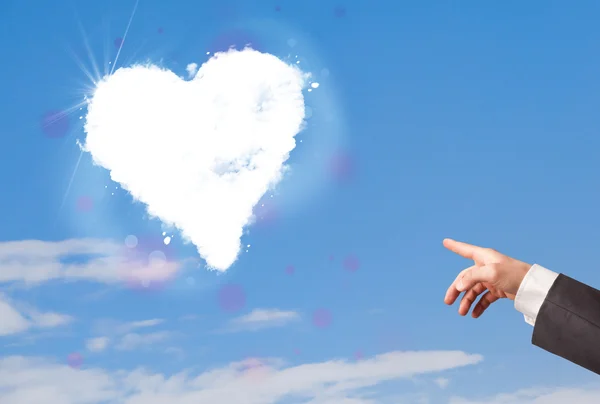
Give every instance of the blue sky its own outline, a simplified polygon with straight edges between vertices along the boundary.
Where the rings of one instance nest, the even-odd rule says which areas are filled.
[[[116,58],[115,39],[124,35],[135,1],[74,2],[60,1],[32,7],[13,0],[0,4],[2,63],[0,179],[3,186],[0,278],[5,317],[0,319],[0,371],[9,403],[22,404],[45,386],[17,382],[7,376],[45,370],[91,386],[87,396],[55,382],[64,403],[139,402],[122,386],[101,388],[98,379],[118,380],[117,371],[133,372],[138,367],[167,378],[188,369],[193,377],[253,357],[281,359],[272,372],[301,378],[302,364],[314,364],[319,388],[303,397],[280,397],[247,403],[491,403],[499,394],[531,389],[527,396],[513,396],[514,403],[598,402],[600,389],[593,375],[530,345],[532,329],[506,300],[497,304],[481,319],[462,318],[442,302],[447,286],[468,263],[442,249],[444,236],[488,246],[533,264],[538,263],[593,285],[600,285],[600,276],[595,269],[600,196],[597,178],[600,120],[600,32],[597,28],[598,2],[581,0],[576,7],[557,1],[462,2],[460,7],[445,1],[395,2],[219,2],[140,0],[116,66],[151,60],[184,76],[187,63],[206,61],[206,51],[222,37],[256,41],[260,50],[284,58],[300,56],[304,68],[318,76],[322,87],[305,101],[314,111],[289,162],[294,173],[275,191],[276,220],[250,227],[242,242],[253,246],[222,276],[198,266],[196,250],[174,235],[168,250],[184,265],[176,279],[160,291],[141,291],[103,280],[101,275],[78,276],[61,272],[71,264],[94,265],[106,242],[120,246],[127,235],[158,241],[164,229],[84,154],[73,177],[80,153],[75,141],[84,137],[78,108],[69,117],[70,129],[65,137],[49,138],[39,125],[46,112],[79,104],[90,85],[75,58],[92,67],[85,39],[98,65]],[[229,283],[242,286],[246,296],[245,306],[234,314],[218,309],[218,290]],[[353,175],[342,180],[333,178],[321,157],[343,152],[352,160]],[[340,370],[328,375],[323,363],[337,359],[361,376],[348,382]],[[332,324],[324,329],[312,325],[312,314],[321,307],[331,312]],[[271,321],[248,321],[239,327],[239,318],[264,309]],[[85,357],[81,369],[69,369],[66,357],[76,351]],[[151,393],[140,375],[147,403],[177,402]],[[350,254],[359,258],[360,269],[346,272],[341,262]],[[85,346],[93,338],[106,338],[106,349],[94,352]],[[93,209],[83,212],[77,209],[78,197],[91,197]],[[377,365],[395,369],[380,381]],[[354,354],[360,351],[372,368],[361,367]],[[182,396],[197,388],[189,384],[176,391]],[[294,265],[294,275],[285,274],[287,265]],[[325,389],[337,383],[340,394]],[[219,399],[243,403],[243,397]],[[435,368],[436,354],[445,365]],[[414,358],[403,351],[420,351]]]

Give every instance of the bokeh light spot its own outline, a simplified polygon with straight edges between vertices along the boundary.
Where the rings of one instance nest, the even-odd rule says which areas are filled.
[[[322,308],[315,310],[313,314],[313,324],[318,328],[325,328],[330,326],[333,320],[332,315],[329,310]]]
[[[76,352],[72,353],[70,353],[67,357],[67,363],[71,368],[78,369],[83,365],[83,357],[80,353]]]
[[[125,244],[127,248],[134,248],[137,246],[138,242],[138,240],[136,236],[134,235],[128,235],[125,239]]]
[[[278,12],[282,11],[281,10],[281,6],[277,5],[275,7],[275,11]]]
[[[154,291],[163,289],[175,276],[180,268],[180,264],[176,259],[173,248],[164,244],[162,236],[151,236],[138,238],[135,236],[131,235],[126,237],[120,271],[123,280],[129,288],[137,290]]]
[[[346,8],[343,6],[339,5],[334,8],[334,16],[337,18],[341,18],[346,16],[347,12]]]
[[[295,272],[295,267],[292,265],[288,265],[285,270],[285,273],[288,275],[293,275]]]
[[[76,204],[77,208],[78,211],[83,212],[90,212],[93,208],[94,204],[92,198],[88,196],[80,196],[77,200]]]
[[[158,34],[162,34],[164,33],[164,29],[161,27],[160,26],[157,30]]]
[[[350,180],[354,177],[355,171],[355,162],[348,153],[344,152],[338,152],[333,155],[330,161],[329,169],[332,176],[334,180],[342,182]]]
[[[353,254],[349,254],[344,258],[343,262],[343,266],[346,271],[351,272],[355,272],[358,270],[360,266],[360,262],[357,256]]]
[[[355,360],[359,361],[363,359],[364,357],[363,351],[359,350],[355,352],[354,355]]]
[[[162,267],[167,264],[166,263],[167,259],[165,254],[161,251],[157,250],[156,251],[152,251],[149,255],[148,259],[151,266]]]
[[[245,293],[243,289],[240,285],[234,284],[230,284],[222,286],[218,293],[218,302],[219,306],[223,311],[228,312],[236,312],[244,308],[246,303],[246,297]]]
[[[47,137],[52,138],[62,138],[68,133],[70,125],[69,122],[68,114],[62,111],[53,110],[46,113],[42,118],[41,123],[41,127],[43,132]]]
[[[244,360],[241,365],[240,369],[243,377],[249,381],[255,383],[265,381],[271,373],[271,369],[268,363],[263,360],[259,358],[252,358],[252,357]]]

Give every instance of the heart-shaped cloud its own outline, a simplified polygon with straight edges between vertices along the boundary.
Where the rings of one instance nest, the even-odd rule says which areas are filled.
[[[184,238],[192,242],[209,267],[224,271],[234,263],[240,250],[243,230],[253,219],[253,208],[265,193],[281,180],[289,154],[295,147],[295,136],[303,127],[305,112],[303,92],[308,76],[295,66],[287,64],[275,56],[250,49],[218,53],[201,66],[193,80],[185,81],[172,72],[153,65],[122,68],[102,80],[89,100],[85,126],[86,138],[84,149],[92,155],[94,163],[110,171],[111,178],[117,182],[137,200],[145,204],[149,214],[180,230]]]

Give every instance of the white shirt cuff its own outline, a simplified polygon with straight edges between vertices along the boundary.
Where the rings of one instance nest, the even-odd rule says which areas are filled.
[[[515,309],[522,313],[527,323],[534,326],[539,311],[549,291],[559,274],[549,270],[539,265],[534,264],[527,273],[522,282],[515,298]]]

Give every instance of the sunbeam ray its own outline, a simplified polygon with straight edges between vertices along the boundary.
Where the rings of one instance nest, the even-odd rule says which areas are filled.
[[[44,127],[50,126],[52,125],[61,119],[63,115],[70,115],[78,109],[87,104],[87,103],[88,102],[84,101],[80,103],[70,107],[64,110],[62,110],[60,114],[56,114],[54,119],[50,119],[44,122],[43,128]]]
[[[71,47],[67,47],[67,50],[70,54],[79,68],[81,70],[94,86],[96,86],[97,82],[97,81],[93,76],[91,72],[85,67],[85,65],[77,55]]]
[[[124,34],[116,56],[111,70],[110,72],[111,76],[116,66],[121,50],[124,44],[130,27],[136,12],[139,2],[139,0],[136,0],[132,13],[130,17]]]
[[[62,200],[61,204],[58,211],[57,216],[62,212],[71,188],[75,177],[79,167],[84,151],[82,148],[81,150],[75,166],[64,194]]]
[[[85,47],[93,69],[95,74],[96,74],[96,82],[100,81],[101,77],[95,57],[89,44],[89,39],[88,41],[87,35],[79,19],[77,21],[78,25],[83,37]]]
[[[75,53],[70,49],[72,55],[78,65],[84,74],[88,77],[95,87],[102,78],[100,75],[96,61],[91,50],[87,36],[80,21],[76,16],[79,28],[83,36],[85,46],[97,77],[96,80]],[[63,209],[71,189],[75,177],[79,168],[84,151],[82,147],[75,166],[64,194],[57,215],[58,218]],[[127,25],[123,36],[123,40],[119,47],[118,51],[109,74],[112,75],[119,57],[123,44],[126,38],[136,12],[140,0],[136,0],[135,4]],[[84,102],[68,109],[65,113],[69,114],[86,102]],[[105,64],[105,70],[108,70],[106,66]]]
[[[107,19],[105,19],[103,24],[104,28],[104,32],[106,33],[104,42],[103,46],[104,72],[104,76],[107,76],[109,73],[109,65],[110,67],[109,58],[110,53],[109,38],[108,40],[110,29],[110,21]]]

